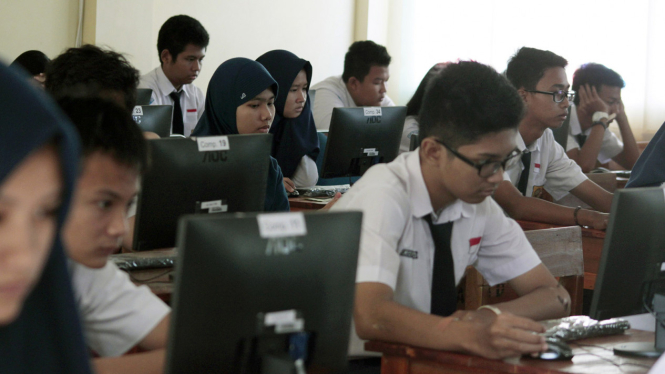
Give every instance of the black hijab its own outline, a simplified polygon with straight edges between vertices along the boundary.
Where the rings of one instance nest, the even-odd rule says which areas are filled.
[[[307,77],[308,89],[312,79],[312,67],[309,61],[300,58],[290,52],[283,50],[274,50],[264,54],[257,59],[268,71],[282,88],[281,94],[277,96],[275,103],[276,113],[270,133],[274,134],[272,156],[276,158],[285,176],[291,178],[304,155],[308,156],[315,162],[320,151],[317,133],[311,109],[311,104],[308,96],[303,110],[297,118],[284,118],[283,113],[288,93],[298,73],[304,69]]]
[[[72,127],[50,99],[27,83],[14,72],[0,64],[0,184],[31,153],[53,140],[57,141],[64,184],[62,206],[58,219],[57,233],[50,253],[38,283],[27,298],[17,319],[5,326],[0,326],[0,373],[90,373],[89,358],[85,346],[66,262],[59,234],[65,218],[77,172],[79,147],[77,137]]]

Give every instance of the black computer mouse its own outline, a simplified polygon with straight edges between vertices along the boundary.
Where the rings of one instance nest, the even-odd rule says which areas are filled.
[[[535,358],[543,360],[571,360],[573,356],[572,350],[568,344],[563,341],[559,339],[547,337],[546,342],[548,346],[548,350],[539,353]]]

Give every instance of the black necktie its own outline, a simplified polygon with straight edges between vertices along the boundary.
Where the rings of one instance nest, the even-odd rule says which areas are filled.
[[[521,192],[523,196],[527,196],[526,192],[528,181],[531,163],[531,152],[526,152],[521,156],[521,160],[523,164],[524,168],[518,182],[517,189]]]
[[[172,134],[179,134],[184,135],[184,128],[182,111],[180,103],[180,96],[182,91],[178,92],[173,92],[168,95],[173,99],[174,103],[173,106],[174,106],[172,126]]]
[[[429,226],[435,246],[435,251],[433,263],[433,267],[431,299],[431,306],[430,311],[432,315],[448,316],[454,313],[457,308],[457,291],[454,270],[454,265],[451,247],[451,241],[453,222],[448,222],[444,224],[434,225],[430,214],[424,217]]]
[[[576,138],[578,142],[579,146],[579,148],[582,148],[584,145],[587,139],[587,135],[582,134],[578,134],[577,136],[576,134]]]

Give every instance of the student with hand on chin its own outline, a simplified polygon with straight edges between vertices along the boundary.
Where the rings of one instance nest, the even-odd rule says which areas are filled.
[[[78,154],[79,146],[74,129],[49,98],[19,75],[0,64],[0,171],[0,373],[7,374],[31,373],[87,374],[92,372],[82,333],[78,311],[75,303],[59,232],[66,217],[79,163]]]
[[[255,61],[244,58],[233,58],[221,64],[215,72],[209,83],[206,97],[205,112],[193,132],[192,136],[206,136],[244,134],[268,134],[275,115],[275,99],[278,94],[278,84],[261,64]],[[265,211],[289,211],[289,202],[283,182],[283,174],[277,161],[271,156],[264,207]]]
[[[356,287],[353,339],[350,346],[351,368],[357,370],[378,365],[376,360],[365,358],[372,354],[364,351],[361,339],[390,341],[428,348],[463,352],[490,358],[501,358],[547,350],[544,338],[538,334],[544,332],[543,326],[533,321],[566,316],[570,311],[570,297],[542,263],[515,221],[507,217],[493,199],[489,198],[503,179],[502,172],[506,164],[519,155],[515,141],[523,109],[522,101],[508,81],[490,67],[474,62],[459,62],[448,66],[433,79],[425,95],[420,113],[420,147],[415,151],[401,154],[392,163],[375,165],[342,197],[332,210],[362,210],[363,219]],[[491,285],[506,282],[520,295],[518,299],[473,311],[456,311],[458,285],[468,265],[474,265]]]

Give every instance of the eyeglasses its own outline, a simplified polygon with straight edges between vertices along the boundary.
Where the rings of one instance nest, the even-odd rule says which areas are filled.
[[[526,90],[526,92],[537,93],[552,95],[553,99],[554,102],[558,103],[562,102],[565,98],[568,98],[568,101],[572,102],[573,101],[575,97],[575,93],[573,92],[566,91],[560,90],[551,92],[547,91],[530,90]]]
[[[500,161],[494,161],[488,160],[478,163],[475,162],[462,155],[458,152],[450,147],[442,141],[438,139],[434,139],[439,143],[445,147],[448,150],[455,156],[464,162],[478,170],[478,175],[482,178],[487,178],[493,175],[499,171],[499,169],[505,169],[506,164],[511,160],[521,155],[522,153],[519,149],[514,149],[504,160]]]

